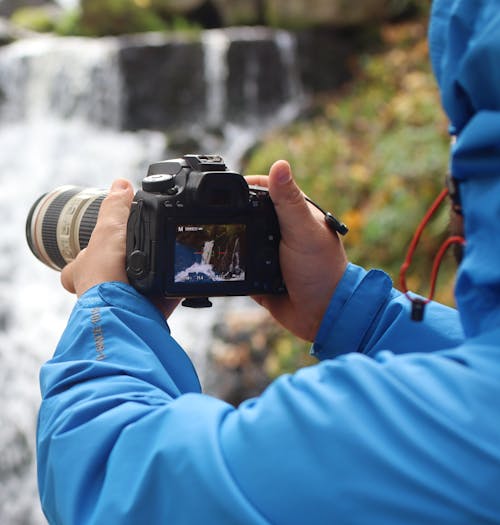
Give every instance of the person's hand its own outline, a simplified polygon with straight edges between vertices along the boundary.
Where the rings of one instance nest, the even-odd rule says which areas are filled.
[[[109,193],[102,203],[96,224],[87,247],[79,253],[75,260],[64,267],[61,274],[61,281],[65,289],[79,297],[93,286],[106,282],[117,281],[125,283],[129,283],[126,272],[126,236],[127,224],[134,193],[132,186],[129,182],[123,179],[118,179],[113,182]],[[168,300],[161,297],[153,301],[167,319],[178,304],[178,300]]]
[[[93,286],[104,282],[115,281],[128,282],[125,266],[126,246],[126,227],[133,195],[133,188],[129,182],[122,179],[114,181],[109,193],[102,203],[96,225],[92,234],[87,248],[81,251],[74,261],[65,266],[61,274],[61,281],[65,289],[80,296]]]
[[[277,213],[282,237],[280,247],[280,263],[288,294],[278,296],[266,295],[255,297],[258,302],[267,309],[279,323],[296,335],[307,341],[314,341],[316,335],[333,293],[347,266],[347,258],[340,239],[326,224],[322,213],[307,203],[302,192],[293,180],[290,165],[285,161],[278,161],[271,167],[269,176],[246,176],[248,184],[260,185],[268,188]]]

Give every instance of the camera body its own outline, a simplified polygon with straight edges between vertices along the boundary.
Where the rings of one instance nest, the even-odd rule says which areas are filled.
[[[198,304],[195,298],[189,306],[204,306],[203,299],[213,296],[274,294],[284,293],[285,289],[279,262],[280,229],[274,207],[266,189],[250,186],[240,174],[228,170],[222,158],[214,155],[187,155],[181,158],[151,164],[142,185],[142,190],[137,192],[133,201],[127,227],[127,274],[131,284],[140,292],[152,296],[202,298]]]

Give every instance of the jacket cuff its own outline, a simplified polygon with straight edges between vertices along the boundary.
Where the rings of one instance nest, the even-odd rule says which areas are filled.
[[[96,285],[85,292],[77,301],[75,308],[90,308],[108,306],[120,308],[140,316],[147,317],[161,322],[167,324],[162,314],[147,298],[130,285],[119,281],[111,281]]]
[[[363,343],[367,338],[369,331],[382,308],[390,298],[392,290],[392,282],[388,275],[380,270],[372,270],[368,271],[356,265],[349,263],[344,274],[337,287],[323,319],[315,341],[312,347],[311,354],[320,360],[331,358],[350,352],[363,352]]]

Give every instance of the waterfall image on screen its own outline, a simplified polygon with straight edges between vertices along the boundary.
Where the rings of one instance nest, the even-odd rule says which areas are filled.
[[[174,273],[174,283],[188,283],[192,284],[214,282],[245,281],[245,256],[246,226],[242,224],[213,224],[211,225],[178,225],[176,233]]]

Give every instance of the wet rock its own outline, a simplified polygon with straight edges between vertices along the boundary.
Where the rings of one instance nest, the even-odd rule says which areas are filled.
[[[214,34],[208,33],[199,39],[174,38],[151,34],[120,38],[119,62],[125,86],[124,129],[158,129],[179,132],[181,127],[185,129],[192,127],[214,128],[223,126],[228,122],[240,124],[252,123],[266,117],[272,118],[286,104],[293,98],[294,90],[299,91],[297,73],[291,52],[282,41],[292,42],[294,36],[261,28],[246,28],[242,30],[224,30]]]
[[[125,129],[158,129],[181,135],[188,129],[191,136],[194,128],[221,130],[227,123],[246,126],[272,119],[289,104],[300,104],[301,97],[305,94],[334,89],[349,78],[348,62],[357,43],[353,32],[330,30],[304,31],[297,34],[258,27],[207,31],[200,38],[168,37],[159,33],[119,38],[119,64],[125,87],[123,110]]]
[[[205,111],[205,92],[203,50],[201,42],[176,39],[167,40],[161,37],[146,36],[122,39],[119,55],[120,66],[126,87],[126,99],[124,105],[124,129],[171,129],[181,125],[186,126],[196,123]]]
[[[410,4],[410,0],[400,0],[396,2],[389,2],[385,0],[359,0],[355,1],[337,0],[266,0],[266,12],[268,21],[280,26],[291,27],[343,26],[358,25],[377,20],[384,20],[401,14]]]
[[[235,40],[231,42],[227,55],[228,76],[227,81],[227,118],[231,121],[240,121],[250,117],[258,118],[260,116],[272,114],[289,98],[289,75],[284,62],[281,58],[280,48],[270,34],[268,38],[257,38],[253,40]]]
[[[346,26],[363,24],[377,19],[381,20],[400,15],[412,2],[411,0],[400,0],[396,2],[389,2],[385,0],[358,0],[354,2],[342,0],[213,0],[223,19],[225,25],[266,23],[279,27],[298,27],[303,28],[323,26]]]
[[[200,7],[204,2],[206,0],[153,0],[152,5],[156,8],[166,10],[171,13],[176,13],[183,14],[188,13],[193,10]]]
[[[276,324],[265,310],[258,308],[248,308],[243,310],[227,311],[214,328],[214,340],[208,356],[208,366],[211,376],[207,383],[206,390],[220,398],[225,400],[236,406],[244,400],[259,395],[271,380],[266,369],[265,363],[272,349],[274,341],[279,337],[280,331]]]
[[[214,5],[219,12],[225,26],[248,24],[264,23],[266,0],[213,0]]]
[[[4,18],[0,18],[0,46],[12,43],[16,40],[23,38],[27,38],[34,35],[32,32],[18,27],[10,22]]]
[[[297,32],[297,65],[302,85],[307,92],[314,93],[319,93],[334,90],[350,79],[352,72],[349,66],[350,60],[359,45],[362,36],[360,32],[355,30],[341,30],[333,28],[324,28],[313,30],[305,30]]]

